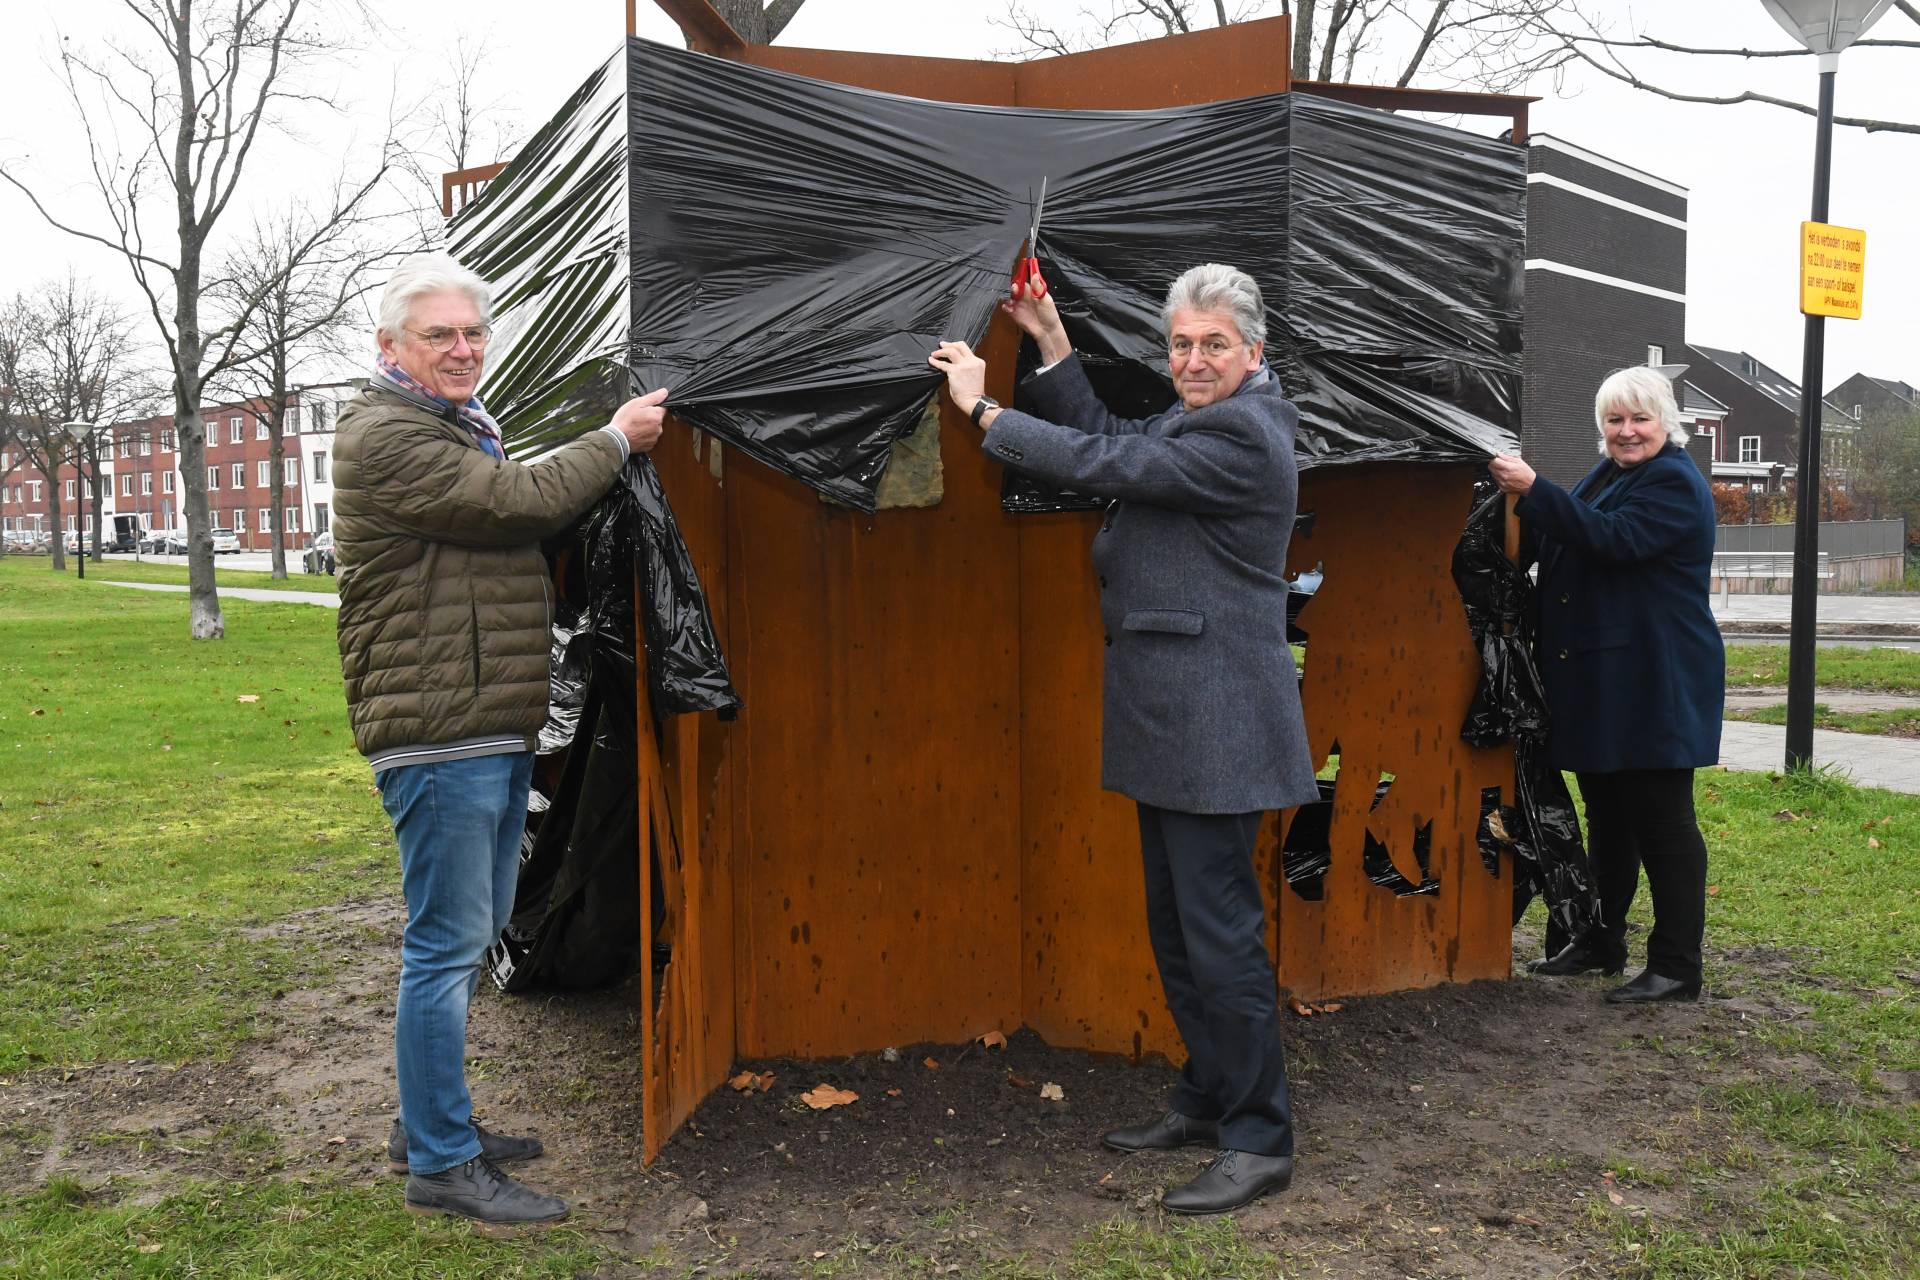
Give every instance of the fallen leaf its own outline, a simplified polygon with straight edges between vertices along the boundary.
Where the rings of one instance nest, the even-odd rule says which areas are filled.
[[[1005,1049],[1008,1044],[1006,1036],[1000,1030],[994,1030],[986,1033],[978,1038],[978,1042],[986,1049]]]
[[[137,1250],[140,1254],[149,1255],[160,1252],[164,1247],[163,1243],[155,1242],[142,1242],[137,1246]]]
[[[1042,1099],[1054,1101],[1064,1101],[1065,1096],[1062,1086],[1053,1082],[1047,1082],[1040,1087],[1039,1095]]]
[[[1720,887],[1716,884],[1706,886],[1706,894],[1710,897],[1714,897],[1718,895]]]
[[[1288,1005],[1291,1011],[1297,1015],[1303,1017],[1311,1016],[1315,1011],[1312,1006],[1290,995],[1288,999]]]
[[[1612,1190],[1608,1190],[1608,1198],[1611,1203],[1617,1206],[1624,1205],[1624,1197],[1618,1191]]]
[[[886,1089],[886,1096],[897,1098],[901,1096],[902,1091],[899,1087]]]
[[[852,1103],[858,1100],[859,1095],[853,1091],[840,1089],[823,1082],[810,1091],[801,1095],[803,1101],[812,1109],[823,1110]]]
[[[734,1090],[744,1092],[754,1088],[758,1079],[752,1071],[742,1071],[729,1079],[727,1083]]]
[[[336,1135],[327,1139],[328,1145],[345,1145],[349,1140],[343,1135]]]
[[[1882,847],[1881,843],[1876,837],[1868,837],[1867,846],[1871,849],[1878,849]]]
[[[260,701],[259,695],[249,694],[238,695],[236,701],[242,703],[256,703]]]
[[[929,1070],[935,1070],[939,1069],[940,1065],[939,1061],[930,1055],[923,1059],[923,1067]]]
[[[1773,818],[1777,821],[1785,822],[1792,821],[1796,822],[1800,820],[1800,816],[1790,809],[1784,809],[1773,814]]]
[[[1113,1178],[1113,1173],[1109,1171],[1101,1177],[1096,1185],[1104,1186],[1110,1184]]]
[[[1341,1011],[1343,1004],[1339,1002],[1328,1002],[1320,1005],[1319,1010],[1323,1013],[1335,1013]]]
[[[1032,1081],[1010,1071],[1007,1076],[1007,1083],[1013,1087],[1024,1090],[1029,1090],[1034,1087]]]
[[[1425,1086],[1417,1083],[1408,1085],[1409,1092],[1414,1093],[1420,1093],[1424,1092]]]
[[[1893,821],[1890,815],[1888,816],[1883,816],[1879,821],[1879,825],[1883,827],[1891,825],[1892,821]]]
[[[39,717],[45,716],[46,712],[44,708],[35,708],[31,713],[32,716]]]

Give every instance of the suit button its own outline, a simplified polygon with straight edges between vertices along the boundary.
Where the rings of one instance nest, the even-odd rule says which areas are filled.
[[[1560,598],[1559,602],[1564,605],[1569,603],[1569,595],[1563,594]]]
[[[1106,646],[1111,647],[1113,642],[1110,634],[1103,637]]]
[[[1101,589],[1105,589],[1107,586],[1107,581],[1104,576],[1098,577],[1098,585]]]
[[[1567,650],[1563,649],[1559,652],[1559,658],[1562,660],[1567,660],[1569,655]]]

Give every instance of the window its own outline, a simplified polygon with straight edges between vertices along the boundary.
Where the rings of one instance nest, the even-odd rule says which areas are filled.
[[[207,466],[207,489],[217,491],[220,487],[219,477],[220,473],[217,465]]]
[[[229,417],[229,432],[228,437],[229,443],[236,444],[242,443],[243,437],[242,419],[238,416]]]
[[[265,532],[270,530],[271,508],[260,508],[258,511],[258,527],[261,531]]]
[[[313,533],[326,533],[330,528],[329,508],[323,503],[315,503],[313,510]]]
[[[235,489],[245,488],[245,463],[236,462],[231,465],[231,487]]]
[[[41,494],[42,482],[38,481],[29,481],[28,485],[31,492],[31,501],[36,504],[40,503],[42,499]]]
[[[132,457],[133,443],[131,437],[126,437],[119,440],[119,458],[126,459]]]
[[[69,479],[64,482],[64,499],[70,502],[74,500],[76,496],[76,480]]]
[[[174,492],[174,473],[170,471],[162,473],[162,493],[170,494]]]
[[[261,459],[256,463],[256,483],[257,487],[265,488],[269,487],[271,482],[270,473],[270,460]]]
[[[168,452],[174,451],[175,447],[175,439],[173,429],[167,429],[162,431],[161,436],[161,446],[163,451]]]
[[[1855,419],[1859,419],[1863,417],[1863,406],[1859,404],[1855,404],[1852,409],[1852,415]]]
[[[1743,463],[1754,463],[1760,461],[1760,436],[1741,436],[1739,442],[1739,461]]]
[[[139,438],[139,452],[140,456],[151,456],[152,452],[152,437],[150,433],[143,433]]]
[[[328,455],[322,451],[315,451],[311,456],[311,473],[314,483],[327,483],[327,461]]]
[[[132,482],[133,478],[131,474],[123,474],[120,478],[120,494],[124,497],[128,497],[132,496]]]
[[[83,499],[90,502],[94,499],[94,486],[92,480],[87,480],[83,486]]]
[[[290,533],[297,533],[299,529],[299,507],[287,507],[284,512],[285,516],[284,531]]]
[[[1647,349],[1647,356],[1646,363],[1651,366],[1665,364],[1664,346],[1657,344],[1648,344]]]
[[[245,509],[235,508],[232,512],[231,530],[238,535],[246,532],[246,514]]]
[[[298,486],[300,482],[300,458],[296,456],[284,458],[284,481],[287,486]]]
[[[141,492],[142,496],[150,496],[153,492],[153,472],[144,472],[141,476]]]
[[[269,440],[270,434],[268,422],[263,418],[256,418],[255,425],[255,440]]]

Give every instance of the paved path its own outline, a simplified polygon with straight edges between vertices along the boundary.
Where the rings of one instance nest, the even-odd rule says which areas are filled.
[[[340,601],[338,594],[300,591],[275,590],[219,586],[218,593],[221,597],[261,601],[307,604],[339,609]],[[162,592],[186,593],[190,589],[187,585],[114,581],[105,577],[96,580],[112,586]]]
[[[1832,765],[1846,774],[1855,784],[1920,795],[1920,740],[1815,729],[1812,755],[1817,765]],[[1785,727],[1751,722],[1729,721],[1722,723],[1721,764],[1728,769],[1744,771],[1780,771],[1784,767]]]
[[[1832,688],[1816,688],[1813,700],[1835,712],[1920,711],[1920,693]],[[1725,693],[1725,705],[1728,710],[1753,710],[1786,705],[1790,693],[1786,686],[1729,686]]]
[[[1920,625],[1920,595],[1851,595],[1822,593],[1817,597],[1816,622],[1825,625],[1848,623],[1876,623]],[[1789,594],[1734,594],[1723,609],[1720,594],[1714,593],[1710,600],[1715,618],[1725,623],[1756,622],[1788,623],[1791,619],[1791,598]]]

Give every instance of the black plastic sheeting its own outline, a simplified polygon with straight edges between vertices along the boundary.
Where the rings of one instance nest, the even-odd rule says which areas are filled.
[[[1261,282],[1269,304],[1269,358],[1301,414],[1301,464],[1470,461],[1513,448],[1518,416],[1520,296],[1524,238],[1524,152],[1506,143],[1296,92],[1154,111],[1063,111],[937,103],[812,80],[633,39],[622,57],[600,68],[453,226],[452,250],[499,287],[503,315],[484,392],[515,449],[540,451],[604,419],[628,370],[638,390],[668,386],[676,415],[779,471],[865,511],[894,441],[909,433],[942,381],[925,356],[942,339],[980,340],[1001,297],[1043,177],[1048,182],[1040,253],[1057,301],[1100,390],[1122,411],[1154,412],[1172,403],[1159,310],[1169,280],[1199,259],[1233,262]]]
[[[1452,570],[1481,659],[1482,675],[1461,736],[1474,746],[1491,747],[1511,741],[1515,750],[1516,787],[1512,805],[1484,809],[1479,836],[1483,859],[1496,866],[1498,849],[1511,848],[1516,861],[1514,916],[1516,921],[1537,892],[1545,900],[1549,911],[1548,954],[1584,934],[1599,917],[1598,897],[1577,818],[1563,775],[1546,761],[1545,748],[1549,722],[1543,684],[1533,657],[1533,584],[1524,567],[1509,559],[1504,550],[1506,519],[1504,497],[1484,475],[1475,487],[1476,505],[1453,555]]]
[[[535,788],[513,917],[488,956],[489,973],[503,991],[539,985],[590,987],[620,980],[636,966],[637,948],[637,741],[636,583],[655,721],[688,711],[716,710],[726,719],[740,705],[720,657],[717,640],[655,470],[645,457],[630,459],[616,487],[585,521],[550,550],[561,574],[550,675],[549,716],[539,735]]]
[[[1320,780],[1318,800],[1296,808],[1281,844],[1283,874],[1289,887],[1303,900],[1318,901],[1324,897],[1324,881],[1331,863],[1331,828],[1334,781]],[[1416,829],[1413,851],[1423,878],[1418,885],[1407,880],[1394,865],[1385,846],[1368,833],[1363,844],[1363,871],[1371,882],[1400,896],[1438,894],[1440,882],[1431,876],[1431,822]],[[1373,804],[1376,808],[1393,783],[1382,780],[1376,787]]]

